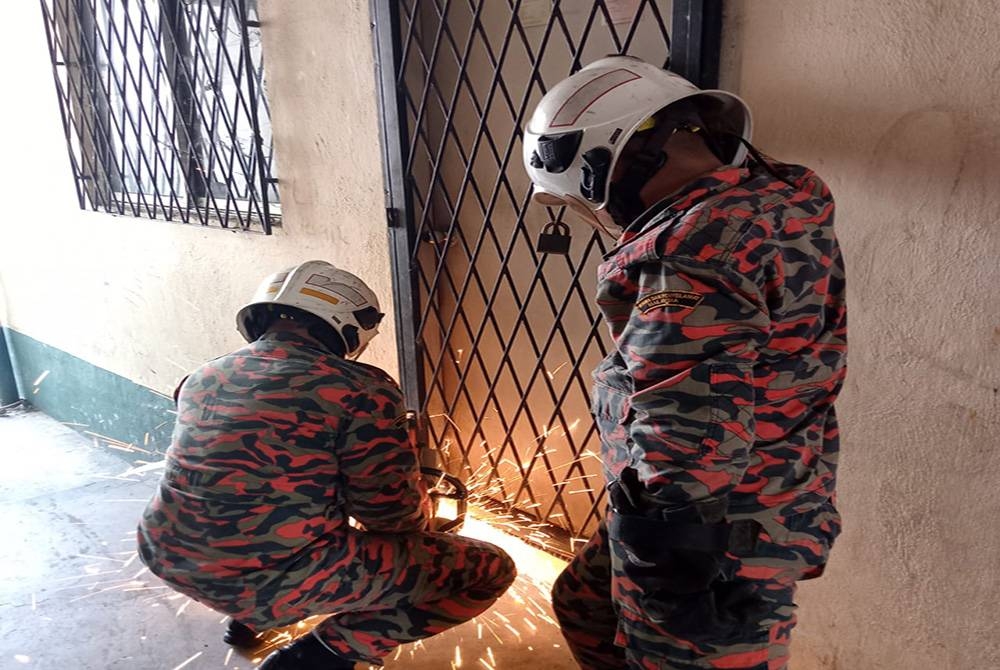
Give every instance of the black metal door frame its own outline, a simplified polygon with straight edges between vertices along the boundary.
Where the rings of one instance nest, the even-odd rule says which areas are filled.
[[[404,102],[400,90],[403,85],[397,74],[402,61],[398,0],[371,0],[371,13],[380,113],[386,212],[388,227],[393,280],[393,295],[398,354],[401,383],[408,409],[416,414],[418,441],[426,443],[426,418],[419,413],[425,396],[422,368],[420,364],[421,350],[417,335],[419,313],[416,266],[410,262],[410,252],[416,240],[411,196],[405,175],[406,155],[409,143]]]
[[[381,132],[383,147],[386,206],[393,274],[393,293],[401,380],[408,408],[416,414],[418,440],[425,445],[435,438],[429,434],[427,403],[429,392],[425,370],[429,368],[432,378],[437,374],[447,353],[447,343],[442,341],[441,352],[430,352],[432,359],[424,359],[428,354],[422,331],[425,326],[430,306],[421,305],[419,262],[414,260],[422,236],[426,237],[427,211],[432,205],[430,192],[421,200],[422,215],[419,224],[415,215],[412,166],[415,143],[408,122],[413,109],[412,97],[408,113],[405,62],[419,10],[427,11],[428,5],[420,6],[420,2],[431,3],[441,22],[434,32],[434,41],[426,63],[428,82],[424,85],[416,117],[415,134],[426,134],[422,123],[434,66],[443,43],[448,39],[455,58],[467,59],[485,0],[465,0],[473,22],[464,49],[459,46],[447,27],[449,7],[458,0],[370,0],[381,117]],[[674,0],[671,4],[671,19],[669,40],[670,68],[704,88],[713,88],[717,86],[722,19],[722,0]],[[590,11],[590,19],[578,44],[573,63],[573,71],[579,68],[582,48],[596,17],[602,15],[610,27],[611,19],[603,0],[596,0]],[[452,334],[470,281],[481,281],[471,264],[461,286],[451,286],[456,305],[446,337]],[[472,153],[474,159],[482,138],[486,116],[499,86],[505,86],[503,76],[497,72],[491,84]],[[522,0],[507,0],[513,16],[499,59],[503,58],[513,29],[518,29],[524,39],[524,28],[516,19]],[[581,524],[568,526],[569,534],[581,534],[583,527],[593,523],[595,511],[600,509],[600,492],[588,494],[593,502],[589,517]],[[496,193],[504,179],[503,170],[510,158],[509,144],[485,216],[489,216],[496,204]],[[547,295],[555,320],[561,318],[569,300]],[[625,39],[613,38],[619,52],[626,52],[640,20],[636,18]],[[528,521],[550,521],[547,515],[558,516],[554,502],[546,512],[527,513]],[[523,413],[532,413],[526,396],[509,400],[517,405],[514,421]],[[458,207],[468,188],[472,167],[470,162],[463,179]],[[447,137],[442,137],[440,150],[436,155],[432,179],[436,178]],[[453,108],[448,108],[443,134],[453,131]],[[548,389],[553,399],[564,400],[569,386],[560,394],[548,383]],[[575,268],[570,289],[579,292],[578,283],[581,267]],[[531,75],[544,90],[538,71],[539,51]],[[498,162],[500,154],[487,128],[486,137]],[[480,232],[470,263],[474,262],[481,248],[483,236]],[[549,549],[572,550],[572,543],[558,542]],[[556,333],[554,328],[545,341],[542,354],[551,346]],[[553,0],[550,7],[553,15],[560,13],[561,0]],[[650,0],[640,0],[636,16],[641,17]],[[439,264],[431,285],[435,291],[442,271]],[[514,498],[514,505],[527,484],[530,493],[530,484],[522,481]],[[486,412],[485,405],[472,431],[479,429]],[[450,105],[455,105],[461,85],[459,80]],[[492,308],[495,291],[484,307],[488,313]],[[473,343],[473,348],[481,339],[483,321]],[[511,352],[509,343],[503,353],[508,365]],[[571,358],[572,366],[577,369],[583,357]],[[595,320],[587,341],[597,336]],[[464,60],[460,65],[458,77],[466,76]],[[453,244],[454,240],[450,229],[443,241]],[[517,320],[525,318],[526,302],[517,316]],[[537,368],[528,382],[528,386],[536,384]],[[550,17],[545,39],[553,27],[554,19]],[[453,228],[459,213],[453,211],[451,222]],[[588,254],[595,243],[600,244],[595,237],[588,246]],[[549,461],[545,457],[545,465],[553,478]],[[523,121],[524,109],[520,110],[518,125]],[[534,465],[534,457],[527,468],[528,475]],[[497,329],[495,315],[488,314]],[[490,465],[495,470],[500,466],[491,460]],[[509,92],[503,88],[500,93],[509,97]],[[546,436],[547,426],[542,425],[542,434]],[[496,389],[490,389],[497,403]],[[573,369],[580,384],[579,370]],[[482,198],[477,189],[476,194],[483,206]],[[508,195],[514,199],[507,182]],[[553,480],[557,489],[563,484]],[[561,219],[562,212],[555,215],[556,220]],[[565,425],[565,417],[559,416],[560,421]],[[408,23],[404,32],[404,15]],[[428,149],[432,145],[424,136]],[[459,384],[466,381],[463,373]],[[574,473],[571,467],[566,476]],[[532,338],[533,347],[539,348]],[[466,322],[470,336],[472,330]],[[461,238],[462,245],[469,244]],[[470,357],[478,353],[472,350]],[[518,389],[523,385],[515,382]],[[557,407],[553,417],[560,411]],[[531,425],[537,427],[533,419]]]

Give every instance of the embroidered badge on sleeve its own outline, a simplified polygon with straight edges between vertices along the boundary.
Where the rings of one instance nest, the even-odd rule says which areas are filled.
[[[636,302],[636,306],[643,314],[654,309],[668,307],[678,307],[688,309],[692,309],[698,306],[702,301],[704,296],[700,294],[691,292],[669,290],[671,291],[662,291],[654,293]]]

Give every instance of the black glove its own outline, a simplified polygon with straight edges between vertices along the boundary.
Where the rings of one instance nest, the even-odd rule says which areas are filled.
[[[636,603],[643,617],[688,640],[706,639],[719,643],[745,638],[758,628],[758,621],[770,608],[754,582],[734,579],[736,563],[726,556],[727,552],[736,554],[751,553],[761,527],[753,521],[725,522],[725,501],[716,501],[697,507],[667,508],[651,504],[634,470],[626,467],[619,479],[608,487],[612,510],[609,514],[608,531],[612,544],[613,568],[624,575],[639,588]]]
[[[772,610],[772,605],[762,597],[759,586],[753,582],[742,580],[729,581],[721,579],[712,583],[704,591],[681,595],[664,592],[645,594],[640,599],[644,612],[650,621],[662,625],[671,633],[691,641],[707,640],[719,644],[730,644],[740,642],[748,642],[761,630],[760,621]]]

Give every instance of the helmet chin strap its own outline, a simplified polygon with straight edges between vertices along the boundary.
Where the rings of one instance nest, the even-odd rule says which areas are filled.
[[[621,228],[625,229],[647,209],[640,196],[641,191],[657,172],[667,163],[669,159],[664,147],[671,136],[676,132],[680,125],[676,124],[662,124],[654,130],[646,140],[637,154],[631,158],[622,178],[611,183],[609,192],[608,211]]]
[[[778,173],[764,157],[757,148],[746,139],[738,135],[730,134],[745,146],[753,159],[758,164],[774,177],[788,185],[794,189],[798,188],[795,184],[785,177]]]

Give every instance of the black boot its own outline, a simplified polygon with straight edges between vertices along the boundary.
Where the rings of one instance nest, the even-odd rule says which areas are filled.
[[[228,628],[223,637],[225,643],[234,647],[241,648],[251,648],[257,646],[259,642],[257,635],[252,629],[234,619],[229,622]]]
[[[258,670],[354,670],[355,662],[344,659],[330,650],[313,634],[308,634],[272,653],[258,666]]]

